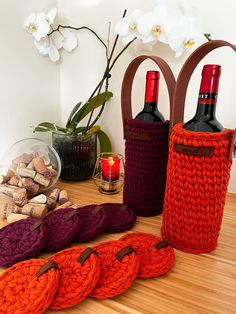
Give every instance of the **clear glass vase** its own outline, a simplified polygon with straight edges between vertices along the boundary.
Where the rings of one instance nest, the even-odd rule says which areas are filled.
[[[60,177],[64,180],[71,180],[76,181],[88,179],[92,177],[94,168],[96,162],[97,154],[97,138],[96,134],[88,135],[74,134],[76,135],[70,135],[58,132],[52,132],[52,145],[57,152],[61,160],[61,173]]]

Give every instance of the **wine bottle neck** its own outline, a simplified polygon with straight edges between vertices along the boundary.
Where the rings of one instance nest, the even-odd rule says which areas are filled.
[[[205,120],[210,120],[215,119],[216,104],[217,100],[219,81],[220,73],[219,71],[215,73],[208,73],[206,70],[206,73],[202,72],[202,78],[199,92],[197,110],[195,116],[196,119]]]
[[[148,103],[156,103],[158,102],[158,98],[159,80],[159,72],[155,71],[148,71],[147,73],[146,80],[145,99],[145,104]]]
[[[144,107],[144,111],[147,112],[152,112],[157,111],[157,102],[146,102],[145,100]]]

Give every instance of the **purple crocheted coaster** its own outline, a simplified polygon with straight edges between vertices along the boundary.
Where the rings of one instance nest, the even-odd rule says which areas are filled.
[[[12,223],[0,229],[0,266],[10,266],[17,262],[32,258],[37,256],[41,252],[45,245],[48,237],[48,232],[47,225],[42,222],[42,220],[38,220],[34,218],[29,218],[21,220]]]
[[[109,212],[101,205],[90,205],[79,208],[79,213],[82,217],[83,221],[83,225],[80,231],[79,229],[76,236],[75,236],[74,240],[78,242],[85,242],[90,241],[97,237],[99,235],[104,232],[110,222],[111,216]]]
[[[109,211],[111,215],[111,220],[105,231],[111,233],[123,232],[132,228],[136,221],[136,215],[134,210],[132,207],[125,204],[113,203],[103,203],[105,204],[101,204],[105,207],[105,209]]]
[[[82,225],[83,225],[83,221],[77,210],[70,208],[63,208],[50,212],[44,219],[48,227],[48,240],[45,247],[44,251],[49,252],[58,250],[63,248],[69,244],[75,236],[78,231],[80,230]]]

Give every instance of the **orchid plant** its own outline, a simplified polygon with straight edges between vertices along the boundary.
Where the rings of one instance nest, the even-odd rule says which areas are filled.
[[[34,39],[34,43],[40,55],[47,56],[54,62],[60,61],[60,51],[64,50],[71,53],[77,46],[78,42],[75,31],[86,30],[92,33],[102,45],[105,49],[106,63],[104,71],[100,80],[88,99],[86,103],[78,102],[72,110],[67,120],[65,127],[58,126],[54,123],[48,122],[43,122],[37,125],[33,130],[43,132],[56,130],[68,134],[83,134],[83,135],[96,133],[100,141],[100,151],[112,151],[111,147],[111,143],[108,137],[96,123],[101,115],[107,102],[113,95],[109,90],[109,80],[111,76],[111,71],[118,59],[132,43],[136,41],[136,46],[152,49],[154,45],[160,42],[168,45],[175,53],[176,58],[181,56],[185,50],[191,51],[203,43],[206,39],[199,29],[195,11],[193,15],[190,9],[186,10],[186,3],[180,0],[177,6],[171,8],[166,1],[161,0],[157,6],[151,11],[144,13],[139,10],[136,10],[126,17],[126,10],[122,17],[115,26],[116,37],[110,51],[109,47],[111,23],[109,22],[108,38],[106,43],[94,30],[87,26],[76,27],[63,25],[60,24],[55,27],[55,19],[57,11],[54,7],[47,13],[42,12],[37,14],[33,13],[27,19],[24,26],[25,30],[32,34]],[[125,46],[115,55],[114,55],[119,37]],[[88,114],[89,116],[86,126],[80,126],[80,123]],[[100,110],[93,120],[94,110],[100,106]]]

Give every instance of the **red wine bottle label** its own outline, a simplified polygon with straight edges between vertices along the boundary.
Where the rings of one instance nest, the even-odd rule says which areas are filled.
[[[215,104],[217,99],[217,95],[219,94],[216,93],[199,93],[198,99],[198,103],[203,104]]]

